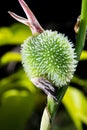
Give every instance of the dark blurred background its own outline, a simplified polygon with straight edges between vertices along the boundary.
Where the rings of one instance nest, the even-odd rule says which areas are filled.
[[[57,30],[64,33],[74,40],[74,35],[73,28],[76,21],[77,16],[80,14],[81,0],[50,0],[25,0],[27,4],[28,4],[30,8],[33,12],[44,29],[50,29]],[[25,17],[25,15],[17,0],[0,0],[0,26],[7,26],[13,24],[11,23],[15,23],[15,20],[9,16],[8,11],[10,10],[20,15]]]
[[[25,1],[28,5],[32,11],[35,15],[39,22],[42,26],[45,29],[49,29],[56,30],[62,33],[65,33],[74,44],[76,40],[76,36],[74,30],[74,26],[76,22],[78,15],[79,17],[81,6],[81,0],[25,0]],[[7,26],[9,26],[16,22],[8,13],[8,11],[12,11],[21,16],[26,17],[21,7],[18,2],[18,0],[0,0],[0,27]],[[87,64],[87,62],[83,63],[84,61],[80,63],[79,64],[76,73],[78,74],[79,72],[79,76],[82,78],[87,78],[86,68]],[[34,117],[37,118],[36,125],[37,124],[38,124],[37,122],[41,120],[40,119],[38,116],[39,113],[41,115],[43,110],[41,111],[36,113],[36,110],[35,112],[32,116],[32,119],[31,118],[28,122],[28,125],[31,119],[32,121],[35,125],[35,122],[33,122],[33,120]],[[4,54],[4,52],[12,48],[14,46],[5,46],[5,49],[3,46],[0,50],[0,55]],[[2,71],[2,69],[0,70],[1,76],[6,75],[7,75],[6,69],[4,67]],[[26,127],[32,128],[32,129],[36,129],[34,128],[33,128],[33,124],[30,124],[30,127],[27,125]],[[87,49],[87,45],[85,45],[84,49]],[[59,115],[61,120],[61,114]],[[62,107],[61,105],[61,109],[63,109]],[[84,124],[84,128],[86,127]],[[83,68],[83,69],[80,68],[84,67]],[[60,111],[61,113],[61,110]],[[66,117],[66,114],[65,115]],[[64,121],[63,122],[64,124]]]

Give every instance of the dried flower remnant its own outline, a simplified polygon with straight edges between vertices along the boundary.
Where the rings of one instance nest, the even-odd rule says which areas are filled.
[[[77,19],[76,23],[74,27],[74,30],[76,34],[78,33],[80,24],[80,16],[78,16]]]
[[[41,26],[32,12],[27,5],[23,0],[18,0],[25,13],[27,17],[27,19],[15,14],[16,13],[14,13],[10,11],[7,12],[13,17],[13,18],[22,23],[28,26],[29,26],[30,30],[31,28],[32,34],[40,33],[43,32],[43,28]]]

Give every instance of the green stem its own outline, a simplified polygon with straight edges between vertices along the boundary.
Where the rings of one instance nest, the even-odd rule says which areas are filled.
[[[62,99],[67,89],[67,86],[63,86],[65,87],[60,88],[57,93],[57,102],[50,97],[48,95],[47,102],[47,107],[50,112],[52,122],[54,120],[56,113],[60,105]]]
[[[42,118],[40,130],[50,130],[51,128],[52,123],[54,118],[55,118],[56,113],[60,105],[62,99],[68,87],[66,86],[63,87],[58,90],[57,97],[58,102],[57,100],[57,102],[55,101],[50,97],[47,98],[47,105],[44,111]],[[79,60],[80,56],[85,44],[86,31],[87,21],[87,0],[82,0],[81,15],[81,19],[78,35],[77,34],[76,46],[77,60]]]
[[[41,122],[40,130],[51,130],[52,123],[55,117],[57,111],[60,105],[62,99],[67,89],[67,86],[63,86],[65,87],[60,88],[57,93],[57,102],[51,97],[48,96],[47,99],[47,105],[45,109],[44,110]]]
[[[86,31],[87,23],[87,0],[82,0],[81,14],[80,19],[81,20],[80,23],[79,31],[77,36],[76,45],[77,61],[78,59],[79,61],[80,56],[85,44]]]

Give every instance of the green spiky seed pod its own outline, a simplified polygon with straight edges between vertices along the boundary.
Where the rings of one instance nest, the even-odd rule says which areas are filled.
[[[56,91],[55,87],[59,88],[63,86],[68,84],[72,78],[76,67],[76,59],[75,61],[76,56],[74,52],[73,46],[71,42],[69,41],[67,37],[66,37],[62,34],[55,31],[54,32],[50,30],[51,31],[46,30],[46,31],[42,28],[38,21],[32,12],[24,1],[25,0],[18,0],[25,13],[27,17],[27,19],[20,16],[10,11],[9,12],[10,15],[18,21],[28,26],[30,29],[33,35],[33,36],[28,38],[24,43],[22,46],[21,55],[22,53],[22,62],[25,70],[28,75],[28,76],[35,86],[36,86],[42,89],[47,95],[52,97],[56,100],[57,99],[55,95],[56,95]]]
[[[67,85],[67,83],[69,83],[73,76],[73,72],[74,73],[77,61],[75,60],[76,56],[74,52],[73,45],[68,39],[67,37],[60,33],[55,32],[57,31],[45,30],[47,31],[44,31],[40,34],[36,35],[32,37],[30,37],[26,40],[22,46],[21,52],[22,56],[22,62],[25,70],[30,79],[32,79],[38,77],[42,77],[46,79],[51,82],[51,83],[57,87],[61,87],[65,85]]]

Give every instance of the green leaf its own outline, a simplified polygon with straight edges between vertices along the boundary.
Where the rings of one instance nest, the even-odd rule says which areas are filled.
[[[1,98],[2,100],[1,99],[0,114],[0,130],[24,130],[25,127],[28,119],[31,115],[35,105],[33,104],[35,104],[35,100],[34,100],[35,98],[26,91],[19,91],[15,90],[12,90],[5,92]]]
[[[80,60],[87,60],[87,51],[83,50],[85,51],[82,51],[80,58]]]
[[[4,54],[0,59],[1,66],[2,65],[4,65],[10,62],[20,62],[21,60],[21,55],[19,53],[15,52],[8,52]]]
[[[10,89],[16,89],[14,88],[19,89],[24,89],[29,91],[33,93],[36,93],[37,91],[37,89],[28,78],[24,72],[23,70],[19,70],[19,71],[7,77],[0,80],[0,95],[1,95],[6,91]]]
[[[86,125],[87,123],[87,99],[81,91],[75,88],[71,87],[69,87],[63,99],[63,103],[69,113],[77,128],[77,130],[82,130],[82,123],[83,121]]]
[[[11,45],[15,44],[19,44],[23,43],[23,42],[27,37],[32,36],[30,29],[26,26],[22,24],[17,24],[17,23],[9,27],[4,27],[0,28],[0,46],[11,44]]]
[[[72,83],[74,83],[78,85],[83,87],[83,88],[85,92],[87,89],[87,79],[82,79],[76,76],[74,76],[72,80]]]

